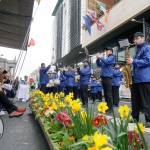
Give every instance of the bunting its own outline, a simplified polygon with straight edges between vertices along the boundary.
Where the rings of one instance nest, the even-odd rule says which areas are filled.
[[[87,28],[89,34],[91,35],[91,19],[87,16],[82,16],[85,22],[85,24]]]
[[[87,14],[93,22],[95,22],[97,26],[97,29],[101,31],[104,26],[99,20],[98,18],[97,20],[96,12],[92,11],[88,11],[90,12]]]
[[[96,1],[99,5],[100,6],[100,10],[102,10],[104,14],[105,18],[105,22],[108,23],[108,16],[106,8],[106,5],[103,3],[96,0]]]
[[[30,40],[30,41],[27,46],[30,47],[31,46],[35,46],[35,43],[32,37]]]

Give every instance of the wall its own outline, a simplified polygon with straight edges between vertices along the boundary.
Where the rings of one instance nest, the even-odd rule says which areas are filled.
[[[104,15],[101,19],[100,17],[100,20],[104,25],[105,26],[102,31],[98,31],[97,28],[96,24],[93,24],[91,27],[91,37],[86,30],[82,30],[82,36],[85,38],[82,38],[82,47],[88,46],[88,45],[92,44],[95,40],[103,38],[106,35],[115,30],[119,27],[128,22],[133,18],[137,16],[143,12],[149,9],[150,7],[150,0],[136,0],[138,1],[132,0],[122,0],[118,3],[109,11],[108,16],[108,24],[106,24],[104,20]],[[83,11],[87,11],[88,1],[85,1]]]

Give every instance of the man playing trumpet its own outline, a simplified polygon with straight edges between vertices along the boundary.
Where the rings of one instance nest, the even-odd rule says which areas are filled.
[[[104,92],[104,96],[105,100],[106,101],[109,108],[108,112],[112,112],[113,108],[112,90],[112,85],[113,71],[113,67],[115,63],[115,56],[113,54],[113,49],[111,47],[107,47],[106,49],[105,47],[106,57],[106,58],[101,55],[103,54],[98,53],[96,54],[97,60],[96,59],[97,66],[101,67],[101,73],[100,75],[102,80],[102,84]]]

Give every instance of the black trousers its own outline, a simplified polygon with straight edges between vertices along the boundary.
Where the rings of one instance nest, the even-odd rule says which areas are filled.
[[[94,103],[96,99],[96,93],[91,93],[91,97],[93,101]]]
[[[83,105],[88,104],[88,85],[81,85],[80,89],[81,91],[81,97]]]
[[[15,105],[14,106],[11,102],[6,96],[4,92],[0,91],[0,102],[10,115],[11,112],[12,114],[12,112],[17,110],[18,109]]]
[[[45,95],[46,93],[46,84],[41,84],[40,88],[40,92],[41,90]]]
[[[105,100],[106,101],[109,108],[109,109],[113,109],[113,105],[112,92],[112,79],[108,77],[102,77],[102,84],[104,92],[104,96]]]
[[[100,99],[98,100],[102,102],[102,91],[98,91],[97,94],[97,98]]]
[[[53,92],[52,91],[52,87],[46,87],[46,94],[49,93]]]
[[[119,101],[119,86],[112,86],[112,93],[113,101],[113,105],[117,105],[118,107]]]
[[[131,90],[131,97],[132,111],[132,115],[134,119],[139,120],[139,117],[140,111],[144,112],[145,116],[145,118],[146,122],[150,122],[150,83],[134,83],[133,85],[132,83]]]
[[[73,87],[74,99],[76,100],[78,97],[78,91],[77,87]]]
[[[67,88],[67,94],[72,93],[73,92],[73,88],[74,87],[70,86],[65,87]]]

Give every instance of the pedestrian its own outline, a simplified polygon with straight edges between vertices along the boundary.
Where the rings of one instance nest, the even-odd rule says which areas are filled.
[[[136,50],[135,54],[133,58],[127,58],[127,64],[132,64],[133,66],[133,72],[132,70],[133,76],[133,82],[131,86],[131,96],[132,112],[132,116],[134,120],[139,121],[139,117],[140,111],[144,112],[146,121],[145,126],[148,128],[150,128],[150,47],[145,40],[144,34],[141,32],[136,32],[134,35],[134,42],[136,45]]]
[[[112,86],[112,90],[113,104],[114,107],[118,107],[119,103],[119,92],[120,82],[121,82],[123,77],[123,73],[120,69],[120,67],[119,63],[115,63],[115,66],[113,70],[113,75]]]
[[[59,92],[64,92],[65,91],[66,83],[66,76],[64,76],[63,71],[64,66],[60,67],[60,78],[59,76],[60,82],[60,87],[59,85],[60,89]]]
[[[101,79],[100,77],[97,81],[97,97],[100,102],[102,102],[102,84]]]
[[[91,76],[91,81],[90,85],[91,89],[91,97],[93,101],[93,103],[95,103],[97,91],[97,82],[95,77],[93,76]]]
[[[26,108],[22,107],[18,107],[13,104],[12,103],[6,96],[1,87],[0,88],[0,104],[5,108],[9,115],[9,117],[18,117],[22,115],[23,115],[23,114],[26,110]]]
[[[41,63],[41,67],[39,73],[40,71],[40,89],[45,95],[46,93],[46,85],[48,82],[48,77],[47,72],[50,68],[52,64],[52,63],[46,67],[45,68],[45,63]]]
[[[106,47],[108,48],[105,48],[106,57],[103,57],[103,55],[99,53],[97,53],[96,58],[97,56],[96,64],[97,62],[97,66],[101,67],[101,73],[100,75],[102,80],[102,84],[104,92],[104,96],[106,103],[107,101],[108,108],[109,106],[108,112],[112,112],[113,108],[112,90],[112,85],[113,71],[113,67],[115,63],[115,56],[113,54],[113,49],[110,47]]]
[[[66,78],[66,84],[67,94],[72,93],[73,93],[73,89],[75,82],[75,76],[74,65],[70,65],[69,68],[68,72],[64,67],[63,74]]]
[[[79,66],[77,69],[78,73],[80,76],[80,85],[81,97],[83,106],[86,105],[88,105],[88,86],[91,75],[91,69],[89,65],[89,61],[88,60],[84,60],[83,63],[84,66],[81,70]]]

